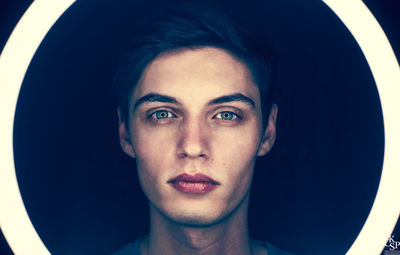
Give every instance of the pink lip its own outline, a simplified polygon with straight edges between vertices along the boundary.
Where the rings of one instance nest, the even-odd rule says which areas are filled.
[[[187,174],[181,174],[167,181],[169,182],[166,182],[172,185],[172,186],[178,190],[186,193],[190,193],[201,194],[206,193],[216,188],[216,187],[221,184],[206,175],[200,174],[191,175]]]

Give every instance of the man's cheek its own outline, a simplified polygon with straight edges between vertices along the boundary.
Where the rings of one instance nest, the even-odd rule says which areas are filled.
[[[138,164],[138,169],[139,179],[141,186],[147,197],[154,197],[152,198],[160,197],[160,195],[158,191],[159,175],[156,171],[153,170],[157,169],[153,166],[150,166],[152,169],[147,168],[149,167],[149,166],[139,165]]]
[[[235,144],[233,144],[229,147],[229,150],[226,150],[227,156],[228,157],[232,158],[232,160],[240,162],[246,164],[254,158],[257,152],[258,148],[258,141],[256,141],[251,138],[250,137],[247,141],[242,139],[236,138],[238,139]]]
[[[161,153],[166,152],[166,147],[171,143],[166,137],[157,135],[153,132],[147,132],[147,133],[140,136],[136,139],[135,146],[137,150],[137,157],[141,158],[144,161],[154,160],[158,157],[159,157]]]

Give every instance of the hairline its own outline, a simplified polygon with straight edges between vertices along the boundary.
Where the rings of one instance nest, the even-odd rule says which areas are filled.
[[[257,87],[260,101],[261,105],[263,99],[261,95],[260,85],[258,81],[257,82],[255,76],[253,69],[250,65],[251,60],[246,60],[246,57],[242,56],[238,53],[233,50],[228,47],[224,47],[223,45],[218,45],[210,43],[209,44],[202,44],[196,45],[196,44],[185,46],[178,47],[167,49],[162,50],[151,59],[143,68],[135,84],[131,85],[127,99],[125,108],[121,117],[123,123],[128,124],[125,128],[129,128],[129,116],[131,102],[134,91],[140,82],[145,72],[152,63],[159,58],[166,55],[173,54],[177,54],[187,50],[196,50],[206,48],[213,48],[223,50],[237,61],[244,65],[248,72],[250,76],[252,81]],[[261,120],[264,126],[265,121],[262,115]],[[271,91],[266,92],[271,94]],[[122,107],[121,103],[119,107]],[[259,107],[263,108],[262,106]],[[265,113],[261,114],[264,115]]]

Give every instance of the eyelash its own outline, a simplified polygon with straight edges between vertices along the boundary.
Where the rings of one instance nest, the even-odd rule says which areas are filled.
[[[159,110],[152,113],[147,118],[155,122],[159,122],[173,118],[177,118],[177,115],[167,110]],[[213,119],[217,119],[221,121],[228,122],[240,121],[243,118],[237,114],[233,112],[229,111],[222,111],[213,116]],[[161,116],[162,112],[163,113],[167,114],[165,116]],[[225,115],[229,113],[229,117]]]
[[[219,113],[214,116],[213,118],[222,120],[223,121],[234,121],[239,120],[241,119],[239,115],[230,111],[223,111]],[[232,117],[229,119],[225,119],[222,117],[227,117],[223,115],[225,115],[228,114]],[[219,117],[216,116],[221,116]]]
[[[149,119],[156,121],[160,121],[171,118],[172,116],[173,118],[178,117],[170,111],[166,110],[159,110],[157,111],[156,111],[152,113],[148,116],[148,120]],[[166,116],[162,117],[161,116],[157,117],[157,114],[163,114],[161,113],[166,113]]]

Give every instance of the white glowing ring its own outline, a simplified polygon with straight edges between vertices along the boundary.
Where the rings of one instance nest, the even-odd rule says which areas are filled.
[[[361,0],[325,0],[324,2],[331,8],[347,27],[359,45],[366,58],[378,88],[383,112],[385,136],[385,149],[384,162],[378,191],[373,206],[367,219],[360,233],[347,254],[351,255],[356,254],[380,254],[389,236],[394,228],[400,212],[400,200],[397,199],[400,192],[400,119],[398,114],[400,94],[400,68],[389,42],[379,24]]]
[[[395,108],[399,108],[400,88],[400,71],[398,63],[389,42],[379,24],[361,0],[323,0],[336,14],[346,26],[357,41],[367,60],[378,88],[382,105],[385,131],[385,155],[380,184],[372,209],[359,235],[347,254],[380,254],[398,218],[400,211],[400,203],[393,200],[393,194],[400,194],[400,186],[398,182],[400,178],[400,122]],[[64,12],[73,4],[76,0],[35,0],[18,23],[10,37],[0,57],[0,102],[2,130],[0,134],[0,160],[1,164],[0,173],[0,226],[13,252],[17,254],[50,254],[37,234],[28,216],[21,197],[16,178],[13,157],[13,124],[17,99],[24,75],[33,56],[39,45],[51,27]]]
[[[0,106],[1,112],[0,119],[1,123],[0,144],[0,207],[0,223],[1,229],[11,248],[15,254],[50,254],[45,246],[40,239],[31,222],[25,208],[20,194],[15,173],[13,157],[13,124],[17,99],[24,76],[31,60],[38,47],[49,30],[57,20],[72,4],[75,0],[36,0],[31,5],[18,23],[6,44],[0,57]]]

